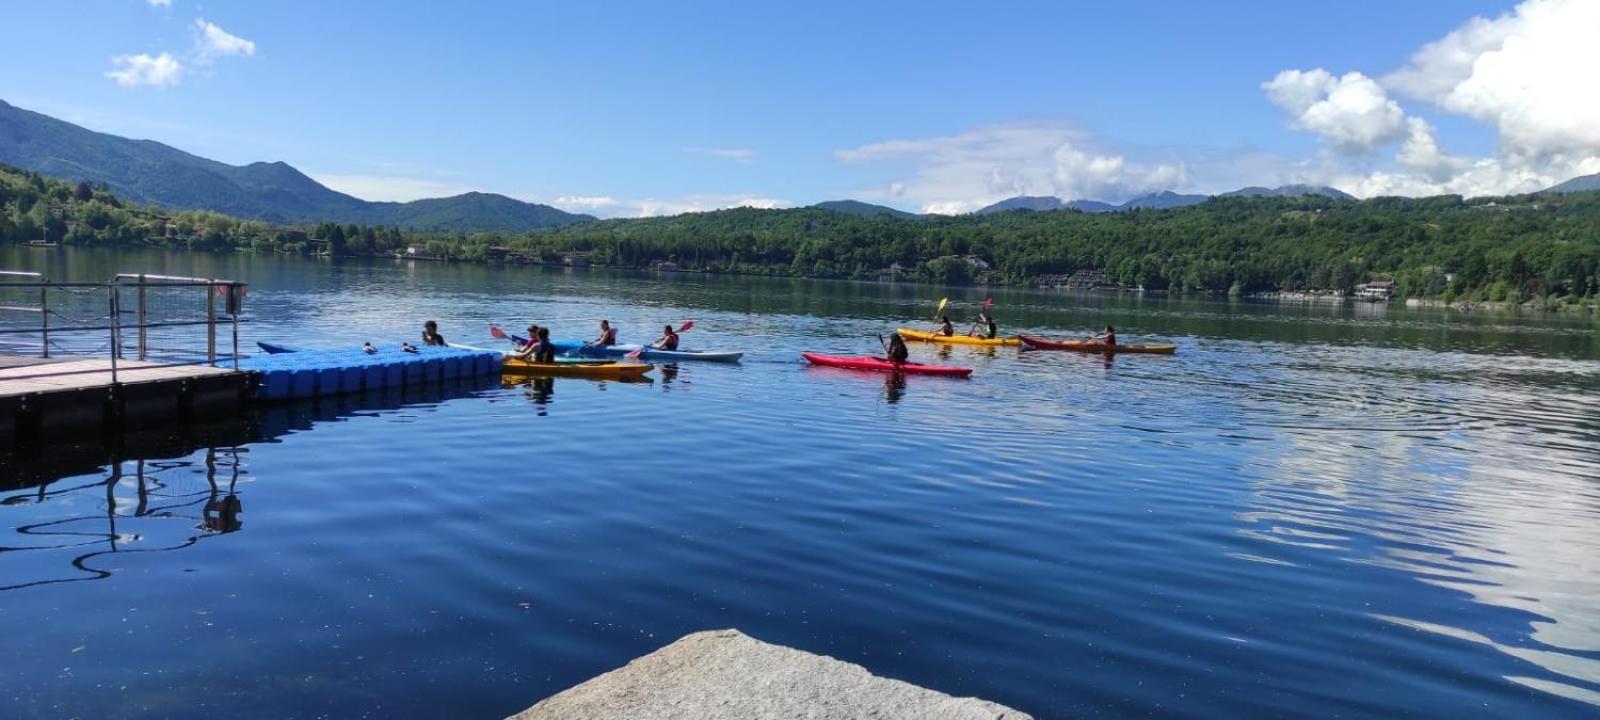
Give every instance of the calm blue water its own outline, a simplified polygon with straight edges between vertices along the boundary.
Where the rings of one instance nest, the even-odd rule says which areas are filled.
[[[1003,292],[994,296],[1006,329],[1069,336],[1112,321],[1125,339],[1173,339],[1181,349],[1170,359],[913,347],[914,359],[974,366],[973,380],[885,377],[803,367],[798,350],[871,352],[877,334],[929,311],[942,293],[969,304],[978,291],[696,276],[649,278],[421,264],[334,265],[279,258],[6,252],[0,267],[45,266],[59,279],[98,279],[116,270],[215,274],[253,282],[246,338],[330,345],[413,337],[422,318],[437,318],[449,339],[487,344],[487,322],[553,324],[561,335],[586,335],[603,315],[635,341],[667,321],[698,320],[684,345],[751,350],[741,365],[683,364],[642,385],[563,380],[547,388],[495,384],[273,409],[206,429],[153,430],[123,453],[90,446],[0,458],[0,700],[6,717],[500,717],[695,630],[724,627],[863,665],[877,673],[1054,717],[1600,717],[1600,360],[1594,317],[1543,318]]]

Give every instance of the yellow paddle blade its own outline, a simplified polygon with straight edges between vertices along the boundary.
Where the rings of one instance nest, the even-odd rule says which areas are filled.
[[[942,314],[945,310],[947,306],[948,302],[948,298],[942,298],[939,304],[935,314],[936,317]]]

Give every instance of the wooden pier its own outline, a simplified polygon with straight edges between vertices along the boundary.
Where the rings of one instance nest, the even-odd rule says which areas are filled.
[[[202,364],[177,365],[119,359],[114,374],[110,358],[46,360],[28,357],[0,356],[0,447],[16,447],[23,444],[50,440],[57,432],[84,435],[119,431],[128,425],[183,421],[207,412],[237,409],[254,384],[252,373]]]

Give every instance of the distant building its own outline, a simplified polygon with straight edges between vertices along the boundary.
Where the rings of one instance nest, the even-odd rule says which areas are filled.
[[[1392,281],[1373,281],[1356,286],[1354,295],[1356,299],[1369,302],[1389,302],[1393,297],[1396,290],[1396,283]]]

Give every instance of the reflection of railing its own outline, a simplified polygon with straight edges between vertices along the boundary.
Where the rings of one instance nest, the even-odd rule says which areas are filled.
[[[104,283],[54,283],[35,273],[0,271],[0,352],[56,360],[71,356],[108,359],[112,382],[116,383],[120,362],[130,358],[165,365],[219,365],[219,359],[238,369],[238,321],[248,286],[236,281],[123,273]],[[32,373],[7,375],[8,380],[87,372],[83,370],[54,369],[42,363]],[[230,345],[219,353],[219,334],[227,333],[220,341]]]
[[[107,578],[113,571],[94,566],[98,556],[116,553],[172,551],[188,547],[209,536],[233,532],[242,528],[239,484],[245,471],[240,447],[205,448],[202,469],[193,458],[164,461],[132,460],[111,462],[103,480],[61,488],[40,485],[36,493],[20,494],[4,498],[10,512],[27,511],[34,506],[60,506],[69,516],[17,524],[14,551],[73,550],[77,553],[70,562],[77,572],[66,577],[0,580],[0,591]],[[176,542],[144,546],[145,538],[160,537],[154,526],[175,521],[196,532],[184,532]],[[80,497],[97,488],[103,490],[103,506],[90,509],[88,504],[56,500]]]

